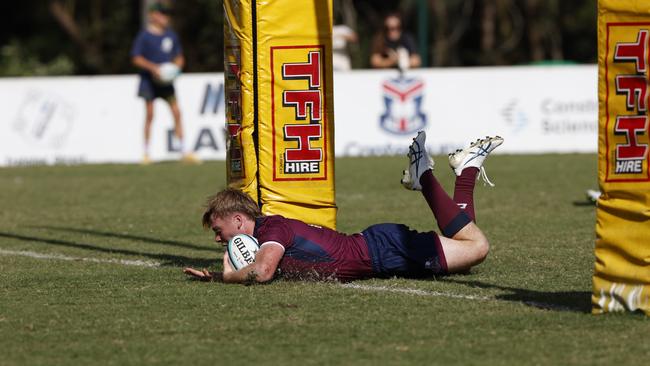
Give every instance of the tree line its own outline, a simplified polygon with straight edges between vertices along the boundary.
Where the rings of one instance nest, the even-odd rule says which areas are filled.
[[[370,41],[383,24],[383,15],[396,10],[402,14],[404,27],[421,41],[426,67],[513,65],[544,63],[596,63],[596,28],[597,0],[570,1],[550,0],[406,0],[399,1],[353,0],[334,0],[334,22],[346,24],[358,32],[359,42],[349,46],[354,68],[369,68]],[[130,0],[24,0],[20,2],[10,1],[0,3],[0,76],[125,74],[136,72],[128,57],[133,38],[142,25],[143,9],[142,1]],[[173,24],[181,39],[187,61],[186,72],[214,72],[223,70],[223,6],[220,0],[178,0],[170,2],[174,9]]]

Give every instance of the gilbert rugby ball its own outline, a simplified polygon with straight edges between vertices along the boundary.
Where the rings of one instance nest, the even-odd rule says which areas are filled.
[[[259,245],[257,239],[247,234],[237,234],[227,243],[228,256],[231,263],[235,270],[238,270],[254,262],[256,253],[259,249]]]
[[[180,70],[176,64],[170,62],[168,63],[164,63],[159,66],[160,82],[167,84],[171,83],[180,75]]]

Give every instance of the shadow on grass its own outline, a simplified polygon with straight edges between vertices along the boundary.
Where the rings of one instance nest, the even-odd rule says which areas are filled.
[[[586,201],[574,201],[572,202],[573,206],[580,207],[590,207],[595,208],[596,206],[596,204],[594,202],[585,200]]]
[[[124,239],[138,241],[147,243],[160,244],[166,245],[197,250],[203,250],[210,251],[215,249],[206,247],[182,242],[173,240],[168,240],[128,234],[122,234],[110,232],[77,228],[52,226],[28,226],[31,228],[75,233],[86,234],[97,236]]]
[[[57,239],[29,236],[12,233],[0,232],[0,238],[6,238],[19,240],[34,243],[40,243],[50,245],[59,246],[89,250],[97,252],[122,254],[148,258],[160,261],[162,266],[171,266],[180,267],[189,266],[202,268],[212,266],[215,262],[217,257],[216,253],[213,259],[192,258],[184,256],[133,251],[124,249],[107,248],[89,244]]]
[[[459,284],[486,289],[496,289],[509,293],[494,295],[495,299],[516,302],[525,304],[525,305],[542,309],[556,311],[567,311],[585,313],[591,313],[591,292],[581,291],[555,292],[547,292],[496,285],[477,281],[471,281],[459,280],[451,278],[443,278],[441,281]]]

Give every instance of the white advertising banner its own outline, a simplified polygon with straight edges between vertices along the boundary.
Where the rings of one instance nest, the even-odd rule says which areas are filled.
[[[597,152],[597,66],[575,66],[418,69],[401,75],[395,70],[338,72],[334,76],[335,148],[337,156],[402,155],[417,130],[427,130],[431,153],[446,153],[479,137],[498,134],[506,139],[498,153],[528,153]],[[143,155],[144,102],[136,96],[138,76],[123,76],[26,78],[0,78],[0,99],[3,107],[0,113],[0,166],[39,164],[116,163],[139,163]],[[224,104],[223,73],[181,75],[175,84],[182,114],[186,146],[204,160],[225,159]],[[177,159],[181,156],[173,139],[173,119],[165,102],[157,100],[149,154],[156,161]]]
[[[144,153],[143,142],[145,109],[143,100],[137,97],[138,76],[19,78],[0,79],[0,96],[3,106],[0,116],[0,165],[103,163],[107,162],[130,163],[141,161]],[[223,96],[223,74],[193,74],[181,76],[176,83],[178,103],[182,112],[185,145],[203,159],[225,159]],[[167,104],[161,100],[156,100],[154,107],[154,120],[152,128],[150,152],[152,159],[158,161],[180,158],[179,148],[173,139],[173,120]]]
[[[460,147],[465,147],[469,142],[487,135],[500,135],[506,140],[497,153],[530,153],[597,152],[598,136],[597,66],[579,66],[462,68],[427,69],[413,70],[401,75],[396,71],[360,71],[335,74],[335,104],[336,154],[340,156],[350,155],[359,156],[405,153],[410,140],[418,130],[426,130],[429,152],[437,154],[445,154]]]

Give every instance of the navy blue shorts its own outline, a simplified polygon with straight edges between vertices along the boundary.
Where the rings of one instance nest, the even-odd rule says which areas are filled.
[[[175,99],[175,89],[173,84],[162,85],[154,83],[151,79],[142,77],[139,84],[138,95],[148,101],[152,101],[156,98],[161,98],[168,101]]]
[[[378,275],[384,277],[396,276],[405,277],[420,277],[447,273],[447,267],[441,243],[438,235],[435,231],[423,232],[417,232],[402,224],[388,224],[372,225],[362,232],[368,246],[372,261],[373,271]]]

